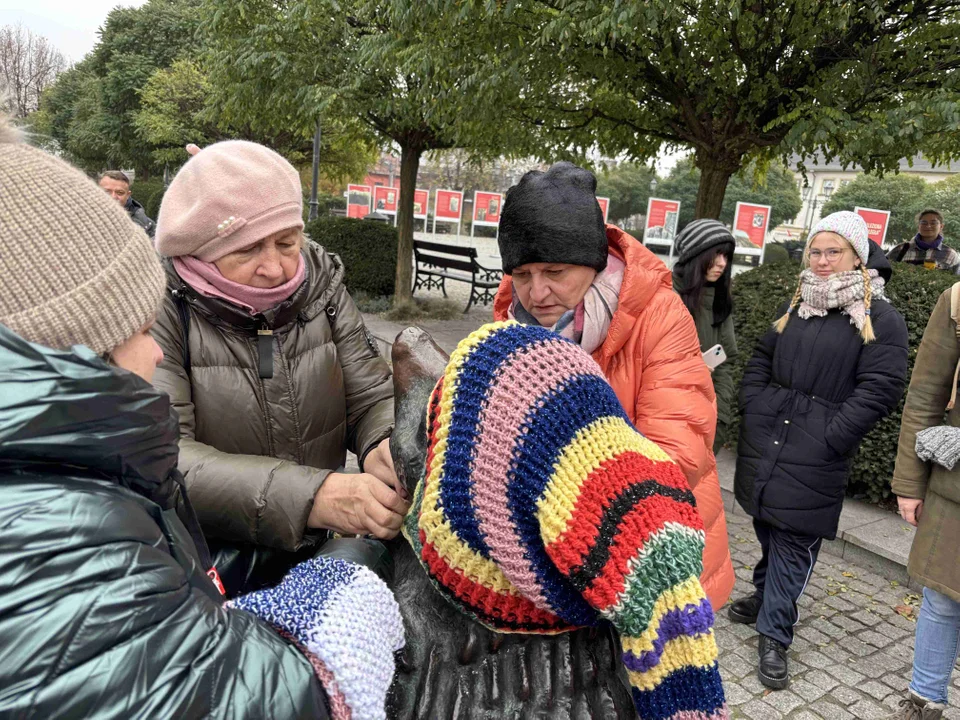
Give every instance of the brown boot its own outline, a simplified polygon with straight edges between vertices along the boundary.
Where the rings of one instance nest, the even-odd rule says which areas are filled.
[[[900,704],[900,708],[893,714],[885,716],[886,720],[941,720],[942,714],[946,707],[945,705],[931,702],[920,697],[909,691],[907,696],[901,699]]]

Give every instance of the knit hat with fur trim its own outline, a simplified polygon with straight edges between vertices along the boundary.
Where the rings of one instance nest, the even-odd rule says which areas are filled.
[[[58,349],[84,344],[98,354],[109,352],[141,330],[157,313],[165,290],[165,275],[160,262],[143,229],[132,222],[124,209],[82,172],[59,159],[21,142],[17,132],[0,116],[0,322],[28,341]]]
[[[866,223],[862,217],[852,211],[840,211],[831,214],[819,220],[809,234],[807,244],[808,248],[818,233],[825,232],[831,232],[839,235],[848,241],[860,258],[864,266],[868,263],[869,253],[869,239]]]
[[[684,473],[669,456],[634,428],[597,363],[578,345],[544,328],[510,321],[486,325],[459,343],[436,386],[426,412],[427,463],[403,530],[427,573],[451,603],[484,625],[501,632],[554,633],[607,620],[618,630],[632,695],[640,718],[716,720],[727,717],[713,631],[713,611],[700,583],[704,528]]]
[[[600,272],[607,266],[608,246],[602,212],[596,198],[596,179],[593,173],[567,162],[558,162],[546,171],[530,171],[523,176],[518,184],[508,190],[501,215],[498,241],[504,273],[511,274],[516,267],[529,263],[562,263],[591,267]]]
[[[279,231],[304,227],[302,216],[302,191],[299,175],[294,167],[276,152],[262,145],[246,141],[225,141],[208,146],[192,157],[177,174],[164,195],[158,217],[155,240],[157,249],[164,257],[193,256],[205,262],[213,262],[232,252],[251,245]]]

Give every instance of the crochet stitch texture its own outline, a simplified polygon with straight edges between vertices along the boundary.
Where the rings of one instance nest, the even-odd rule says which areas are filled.
[[[340,559],[319,557],[301,563],[294,567],[278,586],[241,596],[226,606],[251,612],[275,627],[305,652],[328,695],[332,716],[337,720],[382,720],[385,716],[386,695],[395,671],[394,652],[404,647],[403,623],[396,600],[384,582],[366,567]]]
[[[691,491],[678,465],[631,425],[613,390],[592,358],[575,344],[543,328],[508,321],[486,325],[461,342],[434,390],[427,412],[428,448],[425,475],[418,486],[403,530],[433,582],[450,602],[484,625],[501,632],[556,633],[608,621],[619,631],[627,674],[638,713],[643,720],[727,718],[713,629],[714,614],[699,582],[705,531]]]

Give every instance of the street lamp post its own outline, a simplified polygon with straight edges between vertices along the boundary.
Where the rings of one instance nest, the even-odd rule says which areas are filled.
[[[656,179],[655,177],[651,179],[650,184],[650,189],[651,193],[655,192],[656,188],[658,184]]]
[[[312,183],[311,190],[311,196],[309,204],[309,221],[317,220],[318,214],[318,182],[320,153],[321,133],[321,127],[318,121],[314,138],[313,145]]]

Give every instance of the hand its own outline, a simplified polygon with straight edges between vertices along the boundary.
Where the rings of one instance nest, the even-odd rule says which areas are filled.
[[[371,474],[393,489],[405,500],[409,500],[409,494],[399,479],[396,472],[389,446],[389,438],[386,438],[367,454],[364,460],[363,472]]]
[[[921,499],[917,499],[898,497],[899,515],[906,521],[915,527],[917,526],[921,516],[924,501]]]
[[[354,474],[330,473],[317,494],[307,524],[311,528],[324,528],[351,535],[370,535],[385,540],[394,538],[398,533],[410,504],[371,473]]]

